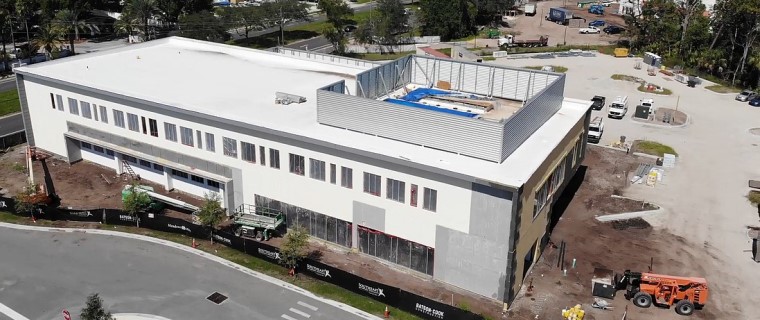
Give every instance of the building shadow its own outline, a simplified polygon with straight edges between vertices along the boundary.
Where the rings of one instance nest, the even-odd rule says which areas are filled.
[[[551,209],[551,214],[548,232],[554,231],[553,230],[560,219],[580,188],[585,178],[587,170],[587,166],[581,165],[567,185]]]
[[[44,178],[44,182],[47,193],[51,198],[57,199],[57,193],[55,187],[49,168],[47,164],[46,159],[41,159],[43,160],[38,160],[41,164],[42,170],[43,168]]]

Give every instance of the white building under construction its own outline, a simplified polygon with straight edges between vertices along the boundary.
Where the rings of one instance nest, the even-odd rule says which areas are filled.
[[[123,173],[126,169],[171,189],[198,196],[211,192],[219,193],[230,212],[246,204],[265,205],[285,212],[288,226],[305,226],[315,238],[359,251],[435,279],[499,301],[510,302],[545,243],[552,205],[583,160],[590,102],[563,97],[565,76],[561,74],[411,55],[385,64],[287,49],[269,52],[179,38],[169,38],[15,69],[29,144],[71,162],[90,161]]]

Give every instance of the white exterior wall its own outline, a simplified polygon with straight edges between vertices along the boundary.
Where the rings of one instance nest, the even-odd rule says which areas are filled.
[[[382,168],[311,150],[306,150],[277,142],[247,136],[202,124],[189,122],[142,110],[49,87],[25,80],[25,86],[34,136],[37,147],[67,157],[64,134],[67,130],[66,121],[121,135],[125,137],[184,154],[202,158],[224,165],[242,170],[243,181],[234,181],[236,186],[242,185],[244,203],[253,204],[255,193],[260,195],[348,221],[352,221],[353,200],[386,209],[385,233],[407,239],[431,247],[435,247],[436,224],[468,234],[472,191],[468,183],[442,182],[425,177],[408,175],[388,168]],[[108,124],[90,119],[70,113],[68,107],[68,97],[107,107]],[[158,121],[159,137],[155,137],[128,129],[127,112]],[[406,203],[399,203],[386,197],[387,177],[405,182]],[[363,175],[365,171],[382,176],[381,197],[363,193]],[[203,149],[197,149],[197,138],[194,133],[195,148],[181,144],[180,126],[202,131],[204,135]],[[289,152],[304,156],[307,166],[304,177],[290,173],[288,164]],[[326,181],[315,180],[309,177],[309,157],[326,162]],[[177,177],[172,176],[171,187],[200,196],[207,191],[190,182],[179,181]],[[431,212],[423,209],[424,187],[435,189],[437,193],[437,212]],[[240,140],[256,145],[256,164],[241,160]],[[222,137],[237,139],[238,159],[223,155]],[[348,189],[340,186],[340,166],[353,168],[353,189]],[[176,124],[178,142],[172,142],[165,139],[164,122]],[[64,111],[53,110],[50,99],[50,93],[63,95]],[[279,149],[280,169],[270,168],[269,148]],[[114,126],[113,108],[125,113],[125,129]],[[206,151],[205,132],[214,133],[216,152]],[[417,207],[412,207],[410,191],[412,183],[418,186]],[[330,185],[330,163],[336,164],[337,174],[336,185]],[[266,166],[259,165],[260,153],[259,146],[266,146]],[[139,172],[144,178],[152,180],[148,172]],[[140,164],[132,164],[133,169],[139,170]],[[166,175],[171,175],[168,168]]]
[[[105,153],[101,153],[96,151],[92,149],[88,149],[82,148],[82,159],[91,162],[116,170],[116,166],[119,165],[115,155],[113,156],[108,155]]]

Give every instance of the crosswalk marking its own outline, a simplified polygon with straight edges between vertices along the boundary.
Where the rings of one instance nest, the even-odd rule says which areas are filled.
[[[290,311],[297,314],[302,316],[306,318],[310,318],[310,315],[304,312],[294,308],[290,308],[289,311]]]
[[[0,314],[4,314],[14,320],[30,320],[27,318],[15,311],[5,305],[1,303],[0,304]]]
[[[313,306],[301,301],[298,301],[297,304],[312,310],[313,311],[317,311],[318,309],[317,307]]]
[[[285,314],[284,313],[281,317],[287,320],[299,320],[297,319],[296,319]]]

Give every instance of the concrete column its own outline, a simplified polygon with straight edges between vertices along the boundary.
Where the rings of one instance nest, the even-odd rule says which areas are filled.
[[[164,187],[166,191],[173,189],[173,177],[171,173],[171,169],[165,166],[164,167],[164,174],[166,178],[166,182],[164,183]]]
[[[125,170],[124,171],[122,159],[122,154],[117,152],[114,152],[116,161],[116,167],[115,165],[117,175],[119,175],[123,174]]]
[[[358,233],[358,224],[355,222],[353,222],[351,226],[352,230],[352,251],[356,252],[357,250],[358,252],[358,238],[359,240]]]

